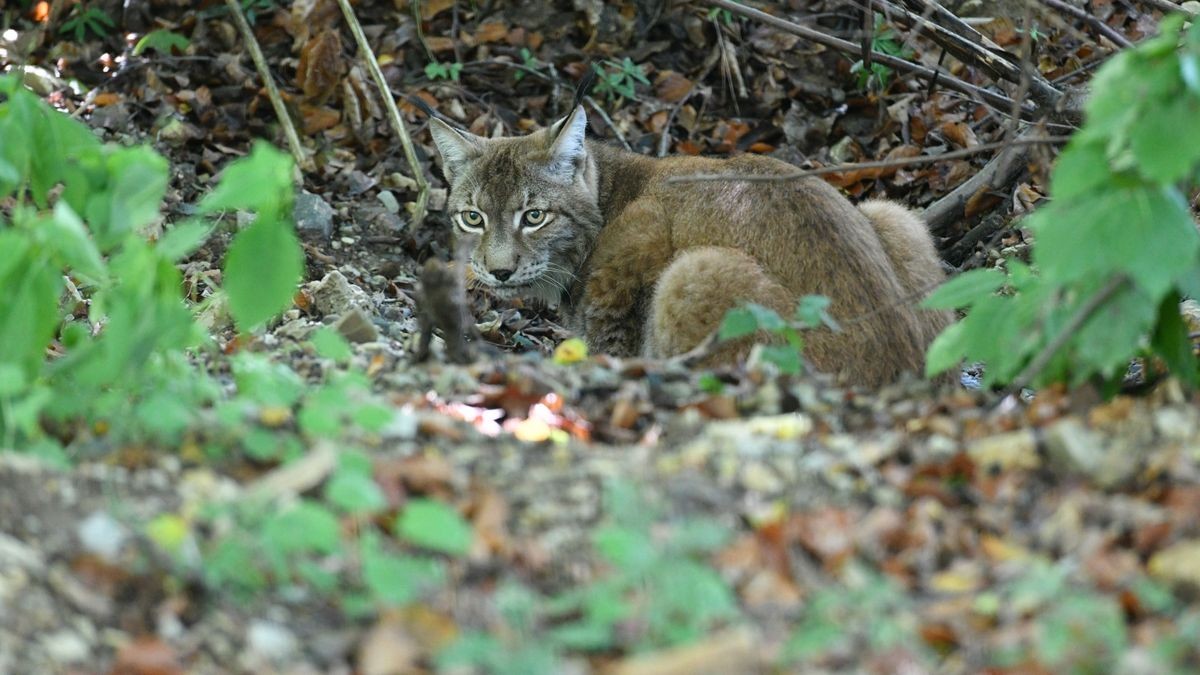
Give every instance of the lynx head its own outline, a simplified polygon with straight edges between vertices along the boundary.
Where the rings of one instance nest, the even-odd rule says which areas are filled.
[[[554,305],[563,299],[592,246],[601,226],[596,165],[585,144],[586,116],[581,106],[548,128],[523,137],[489,139],[458,131],[434,118],[431,124],[432,136],[442,158],[443,172],[451,188],[447,207],[457,240],[471,249],[471,268],[476,280],[503,297],[528,296]]]

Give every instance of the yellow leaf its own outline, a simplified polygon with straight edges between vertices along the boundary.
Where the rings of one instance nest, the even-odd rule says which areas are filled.
[[[149,538],[165,551],[176,552],[190,535],[190,529],[186,520],[176,514],[162,514],[153,519],[147,526],[147,534]]]
[[[278,406],[268,406],[261,409],[259,415],[260,420],[266,427],[275,428],[282,426],[291,419],[291,412],[289,408]]]
[[[585,360],[588,355],[587,347],[583,340],[576,338],[570,338],[559,344],[555,350],[553,356],[553,360],[556,364],[565,365],[576,363]]]

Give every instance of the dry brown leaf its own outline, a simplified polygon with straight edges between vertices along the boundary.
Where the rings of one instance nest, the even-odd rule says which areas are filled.
[[[493,554],[507,557],[514,547],[507,529],[507,524],[510,512],[508,502],[502,494],[489,487],[479,488],[470,507],[470,517],[475,533],[473,545],[472,558],[477,560],[486,558]]]
[[[822,560],[826,566],[836,566],[853,552],[855,545],[853,535],[855,519],[852,513],[843,509],[823,508],[818,510],[795,514],[788,523],[788,533],[808,550]]]
[[[962,148],[968,148],[976,146],[979,142],[972,128],[964,122],[944,122],[940,127],[941,133],[949,140],[956,145]]]
[[[341,39],[338,30],[326,29],[317,34],[303,46],[297,68],[296,83],[308,101],[320,103],[328,99],[340,84],[347,67],[342,51]]]
[[[764,655],[759,639],[747,629],[737,628],[707,638],[700,642],[655,653],[638,656],[620,662],[605,671],[609,675],[724,675],[728,673],[748,673],[759,672]]]
[[[103,107],[112,105],[121,102],[122,98],[120,94],[109,92],[102,92],[104,93],[97,94],[93,100],[93,103],[98,107]]]
[[[441,36],[426,36],[425,42],[431,51],[435,53],[441,53],[452,52],[456,43],[453,38]]]
[[[392,611],[384,614],[366,634],[358,646],[357,671],[363,675],[405,675],[415,672],[418,660],[423,656],[421,646],[410,632],[401,617]]]
[[[636,403],[628,398],[620,398],[615,403],[610,418],[610,424],[615,427],[623,429],[630,429],[635,425],[641,414]]]
[[[123,645],[117,652],[112,669],[109,671],[109,675],[182,675],[186,672],[181,665],[175,650],[157,637],[143,636]]]
[[[655,89],[658,97],[667,103],[676,103],[684,99],[690,92],[694,85],[690,79],[674,71],[666,70],[661,72],[655,83]]]
[[[455,0],[422,0],[419,5],[422,19],[427,21],[444,11],[452,7]]]
[[[495,21],[491,21],[480,25],[473,36],[473,40],[475,44],[486,44],[498,42],[506,40],[509,34],[509,30],[503,22]]]
[[[305,135],[312,135],[331,128],[337,125],[341,116],[339,112],[327,106],[316,106],[302,103],[299,107],[303,124],[303,131]]]

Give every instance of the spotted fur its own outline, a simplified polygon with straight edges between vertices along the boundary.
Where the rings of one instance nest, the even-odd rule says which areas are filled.
[[[667,183],[671,176],[711,173],[779,174],[795,168],[772,158],[748,155],[725,159],[690,157],[649,158],[584,138],[586,117],[580,108],[551,127],[524,137],[485,139],[460,132],[435,120],[432,129],[451,188],[448,204],[457,236],[470,238],[473,277],[503,297],[531,297],[559,307],[569,326],[583,335],[592,349],[621,356],[669,356],[690,350],[717,327],[727,308],[754,301],[788,315],[803,294],[822,294],[832,299],[830,313],[844,324],[843,331],[815,330],[806,335],[806,356],[816,366],[855,384],[880,385],[904,371],[921,371],[927,345],[950,320],[946,313],[915,309],[915,299],[944,277],[927,229],[911,211],[891,202],[870,202],[857,209],[825,181],[814,179],[774,182]],[[463,228],[462,213],[480,213],[487,223],[483,230]],[[522,214],[542,210],[546,218],[539,228],[522,226]],[[744,349],[722,352],[720,359],[736,358]]]

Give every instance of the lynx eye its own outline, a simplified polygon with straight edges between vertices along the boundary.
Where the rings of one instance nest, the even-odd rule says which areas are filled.
[[[483,216],[479,212],[472,210],[468,210],[460,213],[460,219],[464,228],[470,228],[481,229],[483,226],[484,220]]]
[[[526,227],[530,227],[531,228],[543,225],[546,221],[547,217],[547,213],[539,209],[532,209],[524,212],[522,224]]]

